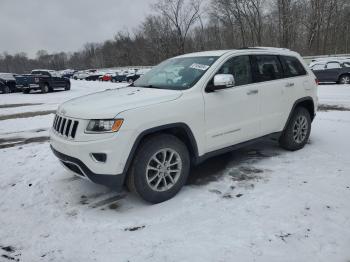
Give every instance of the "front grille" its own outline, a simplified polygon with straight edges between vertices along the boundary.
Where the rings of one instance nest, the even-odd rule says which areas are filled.
[[[65,137],[74,139],[75,137],[79,122],[76,120],[71,119],[59,116],[60,115],[56,115],[53,124],[53,129],[59,134]]]

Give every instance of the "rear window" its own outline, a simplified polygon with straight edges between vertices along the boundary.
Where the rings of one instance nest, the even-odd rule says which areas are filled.
[[[305,69],[301,63],[297,58],[289,56],[280,56],[283,68],[285,78],[286,77],[292,77],[306,75],[307,73]]]
[[[256,55],[252,56],[254,68],[253,72],[254,74],[254,78],[255,82],[259,82],[268,81],[279,79],[283,77],[283,73],[281,65],[279,60],[277,56],[275,55]]]
[[[0,73],[0,79],[5,80],[15,80],[15,79],[13,75],[14,74],[6,73]]]
[[[327,69],[334,69],[341,68],[341,67],[340,63],[336,62],[331,62],[327,63]]]

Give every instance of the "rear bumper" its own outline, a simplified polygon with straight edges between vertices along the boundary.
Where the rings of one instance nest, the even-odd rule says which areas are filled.
[[[100,184],[108,187],[118,191],[122,190],[124,183],[124,174],[115,175],[111,175],[97,174],[91,171],[82,161],[78,159],[64,154],[58,151],[51,145],[51,149],[55,155],[62,163],[65,167],[77,175],[88,179],[97,184]]]
[[[35,90],[36,89],[40,89],[40,85],[38,84],[30,84],[27,86],[22,86],[21,89],[23,90],[30,89]]]

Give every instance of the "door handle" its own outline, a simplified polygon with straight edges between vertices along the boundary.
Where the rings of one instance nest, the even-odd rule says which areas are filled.
[[[247,93],[247,95],[251,95],[258,94],[259,91],[257,89],[255,90],[249,90]]]
[[[292,87],[296,84],[292,83],[288,83],[284,86],[287,87]]]

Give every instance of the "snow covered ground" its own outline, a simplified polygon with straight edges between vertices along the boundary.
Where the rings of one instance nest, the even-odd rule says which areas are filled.
[[[310,142],[304,149],[297,152],[287,152],[279,148],[274,141],[266,141],[207,161],[193,171],[189,182],[175,198],[157,205],[146,204],[133,195],[126,193],[121,196],[106,188],[72,176],[64,170],[50,151],[47,140],[48,130],[51,125],[54,111],[59,103],[74,97],[119,86],[120,84],[72,81],[72,90],[68,92],[58,92],[47,94],[19,94],[0,95],[0,261],[205,261],[337,261],[350,262],[350,110],[350,86],[324,85],[319,87],[320,104],[326,104],[318,114],[314,122]],[[27,103],[32,105],[12,105]]]

